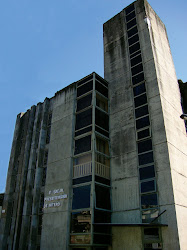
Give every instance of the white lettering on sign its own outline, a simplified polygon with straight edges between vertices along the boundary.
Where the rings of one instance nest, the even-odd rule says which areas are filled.
[[[46,208],[55,207],[59,207],[61,204],[58,200],[66,199],[67,198],[67,194],[61,194],[58,193],[63,193],[64,191],[64,189],[63,188],[51,190],[49,192],[48,191],[49,195],[60,194],[59,195],[52,196],[48,196],[44,198],[44,202],[46,202],[55,201],[51,203],[44,203],[44,209]]]

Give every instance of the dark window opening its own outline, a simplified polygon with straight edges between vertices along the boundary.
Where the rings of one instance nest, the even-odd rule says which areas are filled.
[[[92,108],[88,109],[76,115],[76,123],[75,130],[78,130],[92,124],[92,109],[90,109]]]
[[[135,27],[131,29],[128,31],[127,32],[128,38],[129,38],[134,35],[138,33],[138,30],[136,25]]]
[[[139,35],[137,34],[135,35],[129,39],[128,40],[129,46],[130,46],[135,43],[139,41]]]
[[[135,109],[135,114],[136,118],[138,118],[142,116],[148,115],[149,113],[148,109],[148,105],[146,105],[140,108]]]
[[[150,194],[146,195],[142,195],[141,197],[141,201],[142,209],[144,209],[157,206],[158,205],[157,198],[157,194]]]
[[[150,129],[148,128],[137,132],[137,140],[139,140],[143,139],[147,137],[150,137]]]
[[[142,58],[140,53],[139,55],[135,57],[132,59],[131,60],[131,67],[132,67],[141,62],[142,62]]]
[[[152,150],[152,140],[150,139],[146,140],[145,140],[138,143],[138,152],[139,154],[144,152]]]
[[[153,162],[153,152],[148,152],[150,153],[141,154],[143,155],[138,155],[139,165],[141,165],[148,164]]]
[[[87,127],[83,129],[79,130],[75,132],[75,137],[89,132],[92,131],[92,126],[88,126],[90,127]]]
[[[109,116],[107,114],[96,108],[95,111],[95,124],[104,129],[108,131],[109,131]]]
[[[78,97],[92,90],[93,90],[93,81],[91,81],[85,84],[80,87],[77,88],[77,97]]]
[[[92,93],[85,96],[80,99],[77,100],[77,112],[85,108],[90,106],[92,103],[92,94]]]
[[[144,239],[147,240],[152,240],[159,239],[159,228],[144,228]]]
[[[144,81],[144,74],[142,71],[141,73],[137,75],[132,77],[132,81],[133,85],[137,84],[143,81]]]
[[[96,80],[95,83],[95,89],[100,93],[106,97],[108,97],[108,88],[104,86]]]
[[[96,147],[97,151],[107,155],[109,155],[109,145],[108,141],[103,139],[99,137],[96,137]]]
[[[103,211],[98,209],[95,209],[94,214],[94,223],[110,223],[111,221],[111,213],[107,211]]]
[[[105,187],[97,185],[95,185],[96,201],[96,207],[99,208],[110,210],[111,209],[110,200],[110,188]]]
[[[96,79],[106,86],[107,87],[108,87],[108,83],[102,78],[97,75],[96,74]]]
[[[147,167],[141,168],[139,169],[140,179],[141,180],[152,178],[156,177],[155,176],[154,165],[152,165]]]
[[[92,186],[88,185],[85,185],[87,186],[82,186],[74,188],[73,189],[73,198],[72,209],[75,210],[75,209],[88,208],[90,207],[90,187]]]
[[[147,103],[147,95],[146,94],[147,93],[143,94],[140,96],[134,98],[135,108],[136,108],[143,105]]]
[[[96,175],[95,178],[95,182],[103,183],[104,184],[110,186],[110,180]]]
[[[104,235],[100,234],[102,235],[96,234],[94,234],[94,243],[97,244],[110,244],[111,240],[111,236],[109,235]]]
[[[143,71],[143,67],[142,63],[141,63],[137,65],[132,68],[131,69],[132,75],[135,75]]]
[[[101,128],[99,128],[96,124],[95,129],[95,131],[107,137],[109,137],[109,132],[106,131]]]
[[[127,29],[129,29],[134,26],[136,25],[136,18],[134,18],[134,19],[127,23]]]
[[[71,222],[71,233],[89,233],[91,230],[91,215],[90,211],[82,211],[80,212],[76,212],[78,213],[74,212],[72,213]]]
[[[81,184],[82,183],[91,182],[92,180],[92,176],[90,175],[88,176],[81,177],[79,178],[73,179],[73,185]]]
[[[140,50],[140,44],[138,41],[137,43],[129,47],[129,51],[131,55],[132,54],[137,51]]]
[[[75,153],[74,153],[75,155],[78,154],[92,150],[91,149],[91,135],[84,137],[77,140],[75,140]]]
[[[108,112],[108,100],[103,97],[97,93],[96,94],[96,105],[100,108],[107,112]]]
[[[87,77],[80,81],[79,81],[77,85],[79,86],[83,84],[84,83],[85,83],[93,78],[93,75],[92,75],[88,77]]]
[[[134,10],[134,4],[131,5],[125,9],[125,11],[126,15],[127,15]]]
[[[135,11],[132,12],[128,15],[126,17],[126,22],[127,22],[134,18],[135,16]]]
[[[134,97],[135,96],[140,95],[141,94],[145,92],[146,92],[145,83],[143,83],[133,88]]]
[[[130,54],[130,59],[134,58],[135,57],[140,54],[141,54],[141,51],[139,50],[137,51],[132,54]]]
[[[145,182],[143,182],[141,184],[141,193],[152,192],[156,191],[155,190],[155,181],[153,180]]]

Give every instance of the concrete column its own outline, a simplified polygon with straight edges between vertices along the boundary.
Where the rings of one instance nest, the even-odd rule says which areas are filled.
[[[43,170],[43,160],[45,148],[46,140],[46,139],[47,120],[49,107],[50,100],[46,98],[43,105],[42,119],[38,148],[38,154],[36,167],[35,182],[35,186],[33,192],[33,198],[32,215],[31,228],[29,245],[29,249],[35,249],[37,245],[38,225],[38,214],[40,201],[41,185],[42,176]]]
[[[30,219],[32,212],[32,203],[33,199],[32,196],[32,192],[33,188],[36,163],[37,158],[36,156],[37,152],[37,148],[39,137],[39,133],[40,123],[42,112],[42,105],[43,104],[39,103],[36,108],[36,112],[33,130],[32,140],[31,147],[29,163],[28,171],[27,176],[27,181],[25,194],[24,203],[21,232],[20,241],[19,245],[20,249],[26,249],[28,244],[29,236],[30,223]]]

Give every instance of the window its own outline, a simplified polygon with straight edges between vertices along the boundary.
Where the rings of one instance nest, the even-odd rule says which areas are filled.
[[[134,18],[135,16],[135,11],[132,12],[128,15],[126,17],[126,22],[127,22]]]
[[[143,165],[148,164],[153,162],[153,152],[148,152],[150,153],[146,153],[144,154],[138,155],[139,165]]]
[[[141,201],[142,209],[144,209],[157,206],[158,205],[157,198],[157,194],[149,194],[145,195],[142,195],[141,197]]]
[[[95,131],[107,137],[109,137],[109,132],[108,132],[105,130],[101,128],[96,125],[95,127]]]
[[[89,81],[93,78],[93,75],[90,76],[85,78],[80,81],[79,81],[77,85],[80,86],[85,83]]]
[[[137,120],[136,121],[136,129],[140,129],[144,127],[146,127],[150,125],[149,116],[148,116],[141,118]]]
[[[137,51],[140,50],[140,43],[138,42],[133,45],[129,47],[129,51],[131,55],[132,54]],[[133,27],[133,29],[134,29],[134,28]],[[131,31],[131,30],[130,29],[130,31]]]
[[[107,87],[96,80],[95,83],[95,89],[100,93],[106,97],[108,97],[108,88]]]
[[[137,33],[136,35],[135,35],[132,37],[128,39],[129,46],[130,46],[135,43],[139,41],[139,37]]]
[[[131,5],[125,9],[125,11],[126,15],[127,15],[134,10],[134,4]]]
[[[156,177],[155,176],[154,165],[150,165],[152,166],[144,167],[139,169],[140,179],[141,180],[152,178]]]
[[[108,114],[107,114],[96,108],[95,111],[95,124],[104,129],[107,131],[109,131],[109,118]]]
[[[140,53],[139,55],[135,57],[132,59],[131,60],[131,67],[132,67],[141,62],[142,62],[142,58]]]
[[[133,85],[137,84],[143,81],[144,81],[144,73],[142,72],[138,74],[137,75],[132,77],[132,81]]]
[[[87,233],[91,231],[91,212],[89,211],[83,211],[79,212],[73,212],[71,218],[71,233]]]
[[[135,96],[140,95],[141,94],[145,92],[146,92],[145,83],[143,83],[133,88],[134,97]]]
[[[149,114],[148,107],[148,105],[145,105],[145,106],[135,109],[135,114],[136,118],[140,118],[141,117]]]
[[[136,18],[134,18],[134,19],[127,23],[127,29],[129,29],[136,25]]]
[[[81,129],[77,131],[75,131],[75,137],[78,136],[80,136],[81,135],[89,132],[92,131],[92,126],[88,126],[88,127]]]
[[[87,186],[82,186],[74,188],[73,189],[73,198],[72,209],[75,210],[75,209],[88,208],[90,207],[90,191],[91,185],[85,185]]]
[[[96,105],[100,108],[107,112],[108,112],[108,100],[97,93],[96,94]]]
[[[137,140],[146,139],[144,138],[150,137],[150,130],[151,129],[147,128],[146,129],[138,131],[137,134]]]
[[[143,71],[143,67],[142,63],[141,63],[137,65],[132,68],[131,69],[132,75],[135,75]]]
[[[144,240],[152,240],[159,239],[159,228],[144,228]]]
[[[90,109],[92,108],[88,109],[76,115],[76,123],[75,130],[78,130],[92,124],[92,109]]]
[[[96,137],[96,149],[97,151],[107,155],[109,155],[109,146],[108,141],[103,139],[99,137]]]
[[[152,140],[150,139],[146,140],[145,140],[138,143],[138,152],[139,154],[144,152],[152,150]]]
[[[142,182],[141,185],[141,193],[152,192],[156,191],[155,182],[156,181],[152,180],[150,181]]]
[[[98,185],[95,185],[96,201],[96,208],[100,208],[109,210],[111,209],[110,200],[110,189],[106,187]]]
[[[74,154],[76,155],[81,153],[86,152],[91,150],[91,135],[75,140],[75,150]]]
[[[92,90],[93,88],[93,81],[90,81],[88,82],[83,85],[79,87],[77,87],[77,97],[78,97]]]
[[[140,96],[134,98],[135,107],[137,108],[138,107],[143,105],[147,103],[147,97],[146,93],[144,94],[143,94]]]
[[[83,97],[82,98],[77,100],[77,112],[91,105],[92,103],[92,94],[93,93],[89,94]]]

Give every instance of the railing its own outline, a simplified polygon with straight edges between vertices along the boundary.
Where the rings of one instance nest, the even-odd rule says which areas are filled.
[[[95,174],[96,174],[102,177],[109,179],[110,177],[110,167],[107,166],[103,164],[96,162],[95,163]]]
[[[73,178],[77,178],[87,176],[92,174],[92,162],[88,162],[88,163],[81,164],[79,165],[75,165],[73,168]],[[109,179],[110,177],[110,167],[107,166],[103,164],[96,162],[95,163],[95,174],[102,177]]]
[[[81,164],[79,165],[75,165],[73,168],[73,177],[76,178],[86,176],[92,174],[92,162],[88,162],[88,163]]]

